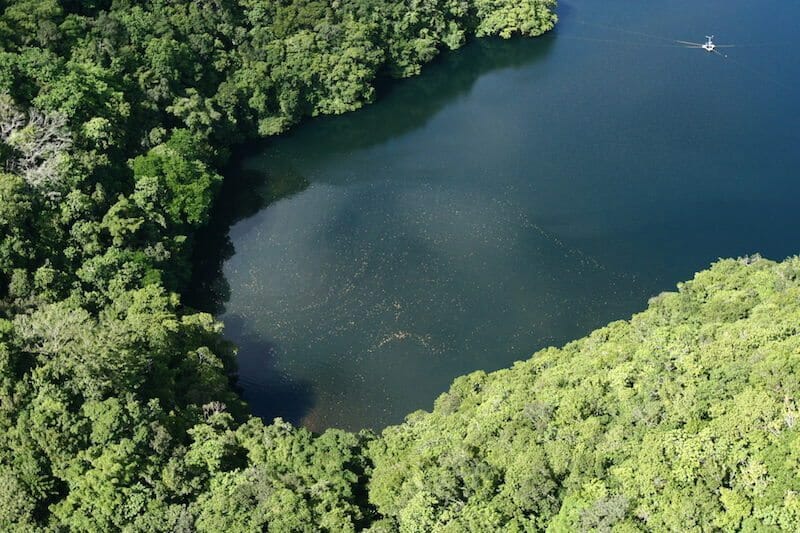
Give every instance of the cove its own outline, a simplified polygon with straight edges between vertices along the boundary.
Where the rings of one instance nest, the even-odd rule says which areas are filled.
[[[795,86],[800,79],[800,65],[784,52],[800,44],[795,22],[800,6],[783,2],[593,2],[584,0],[560,4],[558,30],[540,39],[480,40],[442,56],[417,77],[383,87],[377,102],[354,114],[310,120],[283,137],[243,147],[231,167],[210,228],[199,236],[194,298],[224,321],[227,337],[239,346],[239,383],[255,414],[268,419],[279,416],[310,428],[379,429],[420,408],[428,409],[455,377],[476,370],[499,370],[545,346],[562,344],[645,307],[647,299],[719,258],[758,253],[777,259],[798,253],[800,133]],[[729,58],[671,46],[653,36],[697,41],[712,31],[718,41],[743,44],[727,51]]]

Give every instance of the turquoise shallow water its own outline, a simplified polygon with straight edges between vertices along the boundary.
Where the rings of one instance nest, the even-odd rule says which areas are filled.
[[[718,258],[759,252],[776,260],[799,252],[800,134],[797,91],[800,67],[793,52],[800,43],[798,4],[784,1],[636,2],[561,2],[558,31],[537,40],[481,40],[441,57],[417,78],[389,84],[375,104],[352,114],[308,121],[283,138],[244,147],[221,200],[215,225],[200,247],[201,293],[211,298],[230,339],[240,346],[240,385],[257,415],[280,416],[313,428],[381,428],[432,402],[458,374],[503,368],[545,346],[561,344],[644,308],[649,297],[670,288]],[[698,41],[707,35],[742,46],[725,49],[728,58],[672,46],[666,38]]]

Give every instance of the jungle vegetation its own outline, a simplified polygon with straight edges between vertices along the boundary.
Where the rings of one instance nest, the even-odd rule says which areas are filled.
[[[796,436],[800,259],[723,261],[627,322],[615,323],[561,349],[548,349],[506,371],[462,377],[437,402],[432,413],[418,413],[380,435],[330,430],[318,435],[277,420],[269,425],[251,416],[235,391],[235,353],[212,316],[181,304],[190,282],[193,236],[207,222],[231,147],[251,137],[281,134],[303,117],[352,111],[374,99],[379,79],[414,75],[442,50],[458,48],[471,36],[539,35],[555,25],[553,0],[148,0],[0,0],[0,397],[0,528],[4,531],[380,531],[547,530],[790,529],[800,521],[796,472],[800,443]]]

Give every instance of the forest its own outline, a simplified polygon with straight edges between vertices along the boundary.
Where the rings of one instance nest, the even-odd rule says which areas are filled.
[[[438,399],[431,413],[418,412],[380,434],[331,430],[317,435],[279,420],[268,424],[252,416],[236,391],[236,352],[210,314],[182,304],[191,285],[193,238],[208,221],[232,147],[251,138],[282,134],[304,117],[353,111],[375,99],[377,81],[414,75],[438,54],[481,36],[537,36],[556,24],[554,0],[271,0],[0,0],[0,373],[0,528],[4,531],[525,531],[782,530],[800,523],[800,488],[795,476],[800,447],[796,432],[800,309],[800,258],[777,263],[758,258],[721,261],[674,292],[654,298],[647,311],[561,348],[545,350],[505,371],[465,375]]]

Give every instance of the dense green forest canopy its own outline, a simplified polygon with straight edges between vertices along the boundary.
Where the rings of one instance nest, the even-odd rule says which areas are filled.
[[[647,311],[558,350],[548,349],[507,371],[461,377],[429,413],[417,413],[380,435],[330,430],[318,436],[279,421],[269,425],[251,416],[235,392],[235,353],[210,315],[183,307],[179,295],[188,289],[193,235],[207,222],[230,146],[254,136],[279,134],[305,116],[351,111],[374,99],[376,79],[414,75],[441,50],[458,48],[472,35],[538,35],[554,25],[553,0],[333,0],[166,0],[154,1],[0,0],[0,371],[0,528],[4,530],[251,531],[610,530],[794,529],[800,521],[796,419],[800,259],[723,261],[673,293],[656,297]]]

